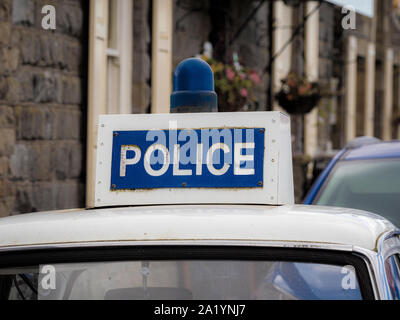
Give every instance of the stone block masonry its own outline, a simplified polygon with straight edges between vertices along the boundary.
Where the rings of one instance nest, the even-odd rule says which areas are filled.
[[[151,55],[151,21],[150,17],[151,13],[151,1],[147,0],[134,0],[133,19],[133,67],[132,102],[132,113],[147,113],[150,111],[151,97]]]
[[[71,208],[84,206],[85,127],[86,99],[87,36],[85,30],[88,17],[87,0],[0,0],[0,216],[37,211]],[[41,12],[42,6],[52,4],[56,9],[56,30],[43,30],[40,22],[44,16]]]

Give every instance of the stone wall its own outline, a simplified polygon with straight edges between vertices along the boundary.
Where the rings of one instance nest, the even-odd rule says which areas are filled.
[[[150,108],[151,90],[150,86],[151,74],[151,28],[150,24],[151,6],[151,1],[147,0],[134,0],[133,25],[134,38],[133,43],[133,71],[132,110],[133,113],[150,113]]]
[[[87,1],[71,0],[1,0],[0,5],[0,216],[26,212],[79,207],[84,205],[85,118],[86,64],[87,37],[85,33],[87,20]],[[50,3],[56,7],[56,30],[44,30],[41,26],[42,16],[41,7]]]

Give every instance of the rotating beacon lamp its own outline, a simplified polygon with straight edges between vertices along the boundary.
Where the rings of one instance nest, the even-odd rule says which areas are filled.
[[[214,90],[214,78],[212,69],[204,60],[197,58],[190,58],[181,62],[174,71],[173,78],[173,92],[171,95],[170,104],[170,113],[187,113],[210,112],[218,112],[217,94]]]

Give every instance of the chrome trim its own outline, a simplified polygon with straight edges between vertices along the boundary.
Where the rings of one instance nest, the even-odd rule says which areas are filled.
[[[108,246],[152,246],[156,245],[160,246],[175,245],[197,245],[204,246],[208,245],[217,246],[246,246],[269,247],[296,248],[312,249],[331,250],[345,251],[350,252],[353,250],[353,246],[349,245],[322,243],[288,241],[242,240],[214,240],[207,239],[203,240],[170,240],[128,241],[107,241],[85,242],[80,242],[45,244],[38,244],[15,246],[0,247],[0,252],[17,251],[54,249],[67,248],[86,248]]]
[[[400,229],[398,229],[394,231],[388,231],[382,234],[379,238],[377,244],[377,251],[382,254],[385,253],[385,249],[387,252],[388,247],[387,249],[384,242],[396,236],[400,236]]]
[[[378,281],[378,279],[381,279],[381,273],[379,270],[378,261],[377,256],[379,255],[375,252],[361,247],[353,246],[353,252],[359,254],[366,264],[369,273],[374,294],[376,300],[380,300],[384,298],[381,281]]]
[[[391,255],[395,252],[400,252],[400,239],[397,244],[393,246],[387,245],[387,240],[388,240],[394,237],[400,236],[400,230],[398,229],[394,231],[388,231],[384,233],[378,238],[377,243],[376,250],[374,251],[369,250],[359,247],[354,246],[354,252],[361,254],[367,264],[372,282],[374,292],[376,299],[385,300],[392,300],[388,285],[388,281],[386,275],[385,269],[384,262],[387,257]]]
[[[394,231],[387,232],[386,237],[385,235],[384,240],[386,240],[391,237],[395,236],[399,236],[400,234],[400,229],[398,229]]]
[[[389,287],[385,269],[385,262],[388,257],[396,253],[400,253],[400,239],[398,238],[400,235],[400,229],[396,229],[395,231],[389,231],[381,235],[377,243],[377,250],[378,252],[376,261],[377,267],[379,274],[380,289],[383,299],[391,300],[392,298]],[[388,242],[393,238],[395,238],[393,244]]]
[[[0,247],[0,253],[7,252],[16,252],[34,250],[59,249],[70,248],[89,248],[107,246],[105,247],[149,246],[188,245],[205,246],[209,245],[216,246],[231,246],[254,247],[273,247],[307,249],[327,250],[351,252],[358,253],[365,262],[367,266],[370,277],[375,298],[378,299],[386,299],[382,285],[382,281],[377,281],[377,279],[382,279],[382,273],[378,264],[377,253],[367,249],[350,245],[323,243],[314,243],[286,241],[266,241],[262,240],[258,241],[254,240],[251,241],[247,240],[151,240],[149,241],[112,241],[90,242],[51,244],[43,244],[16,246]]]
[[[400,235],[400,230],[392,232],[390,232],[384,235],[380,244],[384,260],[385,260],[390,256],[396,253],[399,253],[400,245],[400,239],[398,238]],[[392,240],[392,238],[394,243],[389,243],[390,240]]]

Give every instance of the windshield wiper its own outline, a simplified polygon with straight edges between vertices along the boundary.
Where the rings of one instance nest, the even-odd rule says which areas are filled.
[[[29,278],[24,274],[19,274],[19,275],[22,279],[35,294],[38,295],[38,291],[37,290],[34,286]]]
[[[32,283],[30,279],[24,274],[17,274],[13,279],[14,283],[20,297],[24,300],[26,300],[26,298],[23,293],[18,283],[17,277],[18,275],[31,290],[36,296],[36,297],[38,296],[38,292],[34,285]]]

